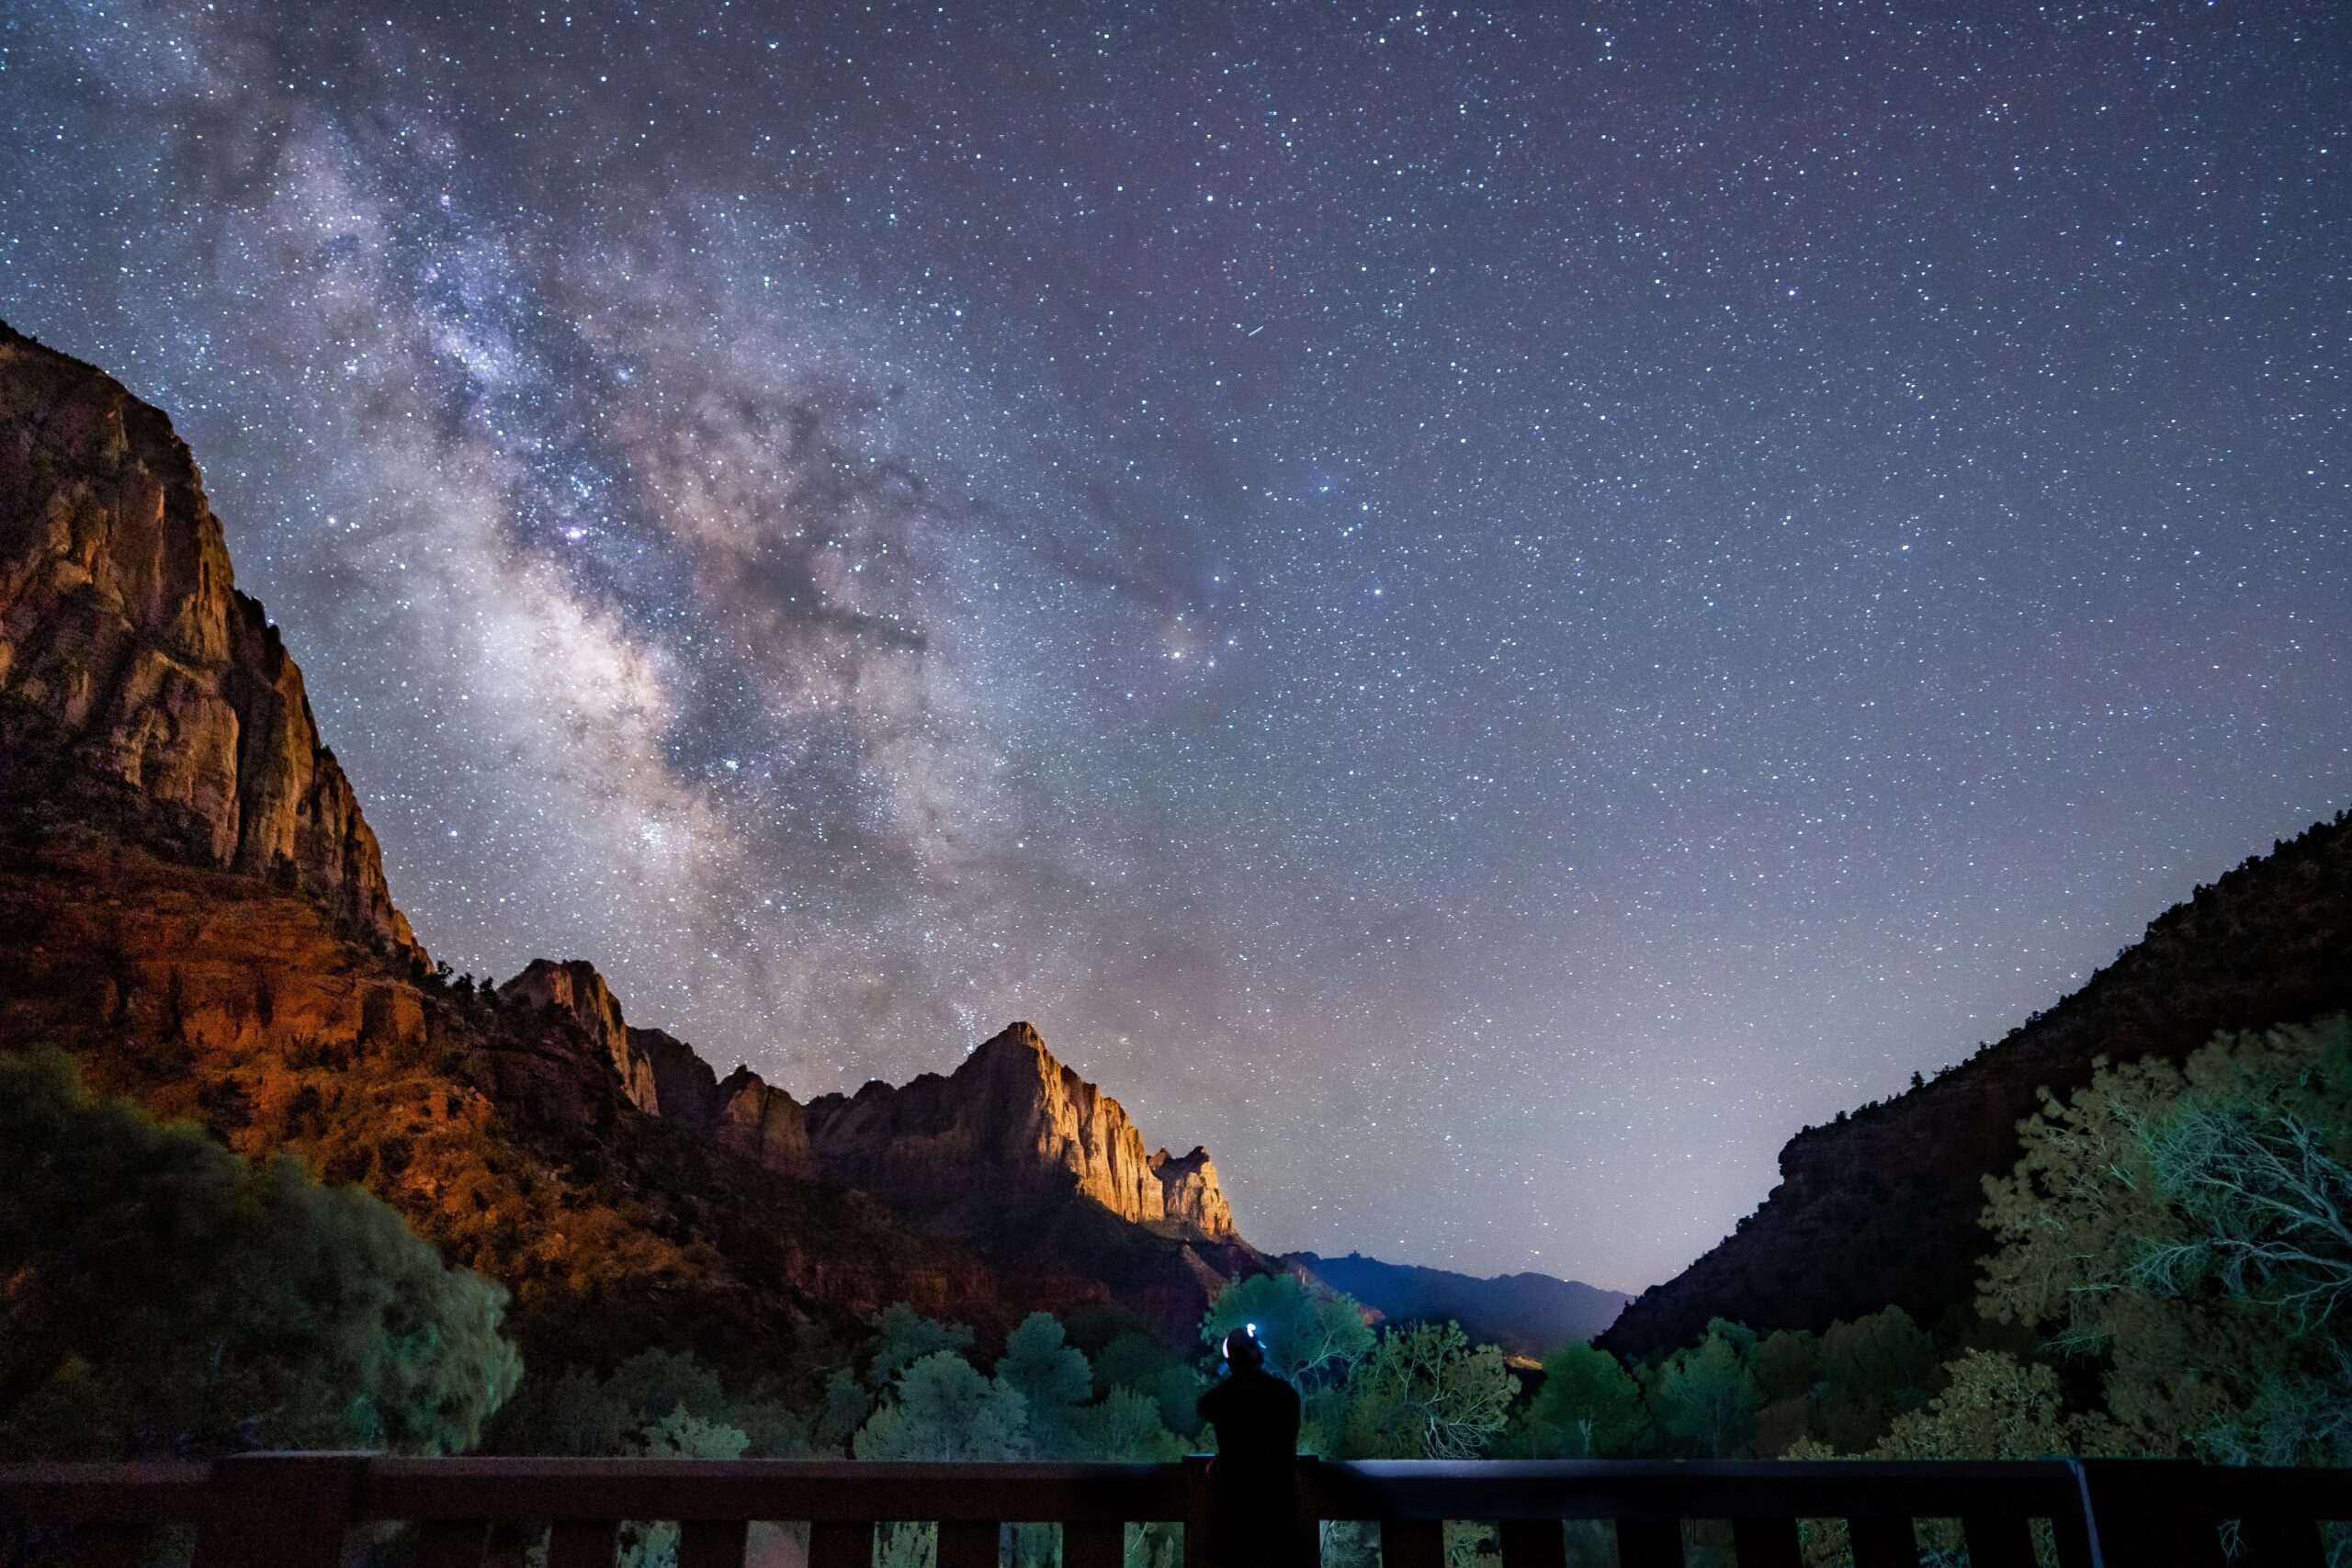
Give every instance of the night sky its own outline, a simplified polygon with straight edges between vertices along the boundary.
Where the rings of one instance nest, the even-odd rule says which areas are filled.
[[[2352,12],[2334,5],[1577,5],[1509,10],[1062,6],[49,6],[0,16],[0,315],[163,405],[195,448],[244,586],[278,619],[384,847],[395,895],[437,957],[504,977],[536,954],[594,959],[630,1014],[805,1095],[939,1068],[1016,1017],[1129,1106],[1152,1145],[1208,1143],[1253,1241],[1487,1271],[1531,1268],[1633,1289],[1675,1270],[1765,1195],[1787,1135],[1955,1060],[2072,988],[2192,886],[2352,802],[2352,418],[2346,415]]]

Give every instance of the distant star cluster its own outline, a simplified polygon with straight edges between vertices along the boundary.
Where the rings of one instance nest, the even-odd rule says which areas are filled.
[[[1786,1136],[1954,1061],[2072,988],[2192,886],[2352,802],[2351,11],[2330,4],[1632,5],[1358,9],[1340,5],[164,4],[27,0],[0,23],[0,316],[164,406],[197,452],[241,578],[283,626],[422,940],[459,969],[506,976],[537,954],[596,962],[629,1012],[804,1096],[935,1069],[1018,1018],[1177,1150],[1205,1141],[1255,1242],[1640,1288],[1701,1253],[1768,1190]]]

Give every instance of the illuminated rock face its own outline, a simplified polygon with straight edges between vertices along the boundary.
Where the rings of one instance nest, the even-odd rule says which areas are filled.
[[[422,954],[385,885],[377,841],[333,755],[321,742],[299,670],[258,604],[236,591],[220,524],[208,508],[192,457],[164,417],[107,377],[0,325],[0,802],[21,825],[101,819],[116,837],[193,863],[245,873],[307,895],[354,931],[394,950]]]
[[[1005,1202],[1063,1191],[1091,1200],[1124,1220],[1148,1224],[1176,1220],[1182,1228],[1221,1239],[1232,1237],[1231,1218],[1204,1153],[1197,1151],[1198,1167],[1176,1182],[1188,1208],[1170,1213],[1168,1184],[1146,1152],[1141,1134],[1120,1103],[1054,1057],[1034,1027],[1018,1021],[975,1050],[952,1075],[925,1074],[900,1087],[870,1082],[854,1097],[823,1096],[807,1108],[809,1135],[820,1172],[832,1179],[870,1190],[897,1205],[917,1211],[967,1206],[982,1192]]]
[[[766,1084],[748,1067],[740,1066],[717,1086],[717,1111],[710,1135],[718,1143],[770,1169],[795,1176],[810,1176],[816,1173],[803,1107],[789,1095]]]
[[[1167,1217],[1213,1239],[1232,1239],[1237,1235],[1229,1204],[1222,1192],[1216,1169],[1204,1147],[1195,1146],[1188,1155],[1172,1158],[1164,1147],[1153,1156],[1150,1163],[1162,1187],[1164,1211]]]
[[[611,1061],[628,1100],[649,1114],[660,1114],[659,1089],[650,1059],[633,1044],[618,1002],[600,973],[585,961],[559,962],[540,959],[498,989],[501,999],[555,1010],[572,1021],[589,1039]]]

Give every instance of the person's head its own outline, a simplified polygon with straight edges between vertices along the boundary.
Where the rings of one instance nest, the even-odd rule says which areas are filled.
[[[1262,1367],[1264,1360],[1263,1349],[1257,1337],[1254,1325],[1245,1325],[1229,1332],[1225,1337],[1222,1348],[1224,1358],[1228,1367],[1236,1371],[1255,1370]]]

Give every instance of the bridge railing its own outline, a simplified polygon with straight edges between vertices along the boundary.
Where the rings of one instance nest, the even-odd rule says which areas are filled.
[[[482,1568],[498,1528],[545,1527],[547,1568],[613,1568],[624,1521],[676,1522],[678,1568],[742,1568],[751,1522],[807,1522],[808,1568],[874,1568],[877,1527],[904,1520],[936,1524],[936,1568],[999,1568],[1001,1525],[1057,1524],[1062,1568],[1123,1568],[1128,1525],[1182,1523],[1184,1568],[1206,1568],[1206,1464],[907,1464],[784,1461],[441,1459],[310,1453],[243,1455],[204,1464],[0,1466],[0,1549],[22,1562],[123,1568],[144,1562],[159,1529],[193,1527],[196,1568],[335,1568],[351,1530],[380,1520],[406,1523],[417,1568]],[[2054,1460],[2016,1463],[1828,1461],[1683,1462],[1311,1462],[1303,1465],[1306,1503],[1317,1518],[1375,1524],[1383,1568],[1444,1568],[1447,1520],[1495,1526],[1504,1568],[1566,1568],[1566,1521],[1606,1521],[1578,1539],[1612,1541],[1617,1568],[1682,1568],[1690,1521],[1712,1521],[1742,1568],[1797,1568],[1805,1559],[1800,1521],[1840,1521],[1854,1568],[1918,1568],[1922,1520],[1961,1532],[1972,1568],[2034,1568],[2045,1548],[2063,1568],[2322,1568],[2322,1522],[2352,1518],[2352,1471],[2217,1469],[2174,1461]]]

